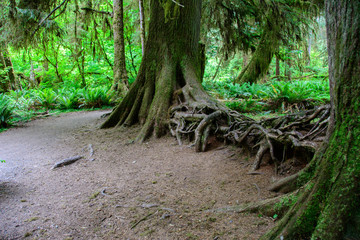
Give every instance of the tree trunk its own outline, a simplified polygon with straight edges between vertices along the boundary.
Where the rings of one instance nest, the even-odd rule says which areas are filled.
[[[102,126],[104,128],[116,126],[126,126],[138,123],[143,125],[141,130],[136,140],[141,142],[153,134],[159,138],[168,131],[169,109],[172,105],[181,104],[186,104],[190,105],[203,104],[217,106],[218,104],[215,100],[211,99],[202,87],[201,82],[201,76],[202,72],[199,42],[200,33],[201,1],[197,0],[179,1],[174,2],[170,0],[164,1],[152,0],[150,5],[151,17],[149,25],[149,33],[142,62],[136,79],[124,99],[116,108],[107,120]]]
[[[245,82],[252,83],[256,83],[267,71],[272,60],[274,53],[278,50],[279,42],[276,38],[276,31],[273,31],[266,29],[263,34],[258,46],[255,51],[250,61],[235,80],[235,82],[240,84]]]
[[[143,0],[139,0],[139,6],[140,24],[140,33],[141,43],[142,51],[142,55],[144,55],[145,49],[145,16],[144,9]]]
[[[291,69],[292,65],[292,61],[291,57],[285,60],[285,76],[286,76],[288,81],[291,81],[292,77],[292,73]]]
[[[303,55],[302,61],[305,66],[308,66],[310,63],[311,44],[311,34],[306,42],[306,40],[303,41],[302,46],[302,57]]]
[[[3,44],[2,49],[0,52],[0,59],[1,69],[3,69],[7,68],[7,74],[6,74],[8,79],[2,79],[1,83],[1,87],[4,91],[13,90],[17,89],[17,82],[16,75],[14,71],[12,62],[7,48],[5,44],[4,46]]]
[[[250,55],[246,52],[243,52],[243,58],[242,69],[243,69],[248,65],[249,61],[248,62],[249,56]]]
[[[276,76],[280,76],[280,61],[279,57],[276,57]]]
[[[37,86],[35,72],[33,63],[31,59],[30,60],[30,75],[29,79],[30,79],[29,83],[30,87],[34,87]]]
[[[78,69],[81,79],[81,86],[82,88],[86,87],[85,71],[84,70],[85,66],[85,61],[84,50],[82,46],[82,40],[79,36],[78,38],[78,20],[79,8],[78,1],[75,1],[75,16],[74,33],[76,42],[75,43],[75,51],[76,57],[75,59]],[[58,71],[57,56],[56,58],[56,71],[58,76],[59,76]]]
[[[114,43],[114,68],[113,66],[114,77],[112,89],[117,91],[118,95],[123,95],[127,92],[128,78],[126,69],[125,54],[124,32],[123,13],[123,0],[113,0],[114,14],[113,21]]]
[[[360,194],[360,163],[359,159],[360,151],[360,120],[359,116],[360,106],[360,64],[360,2],[349,0],[338,1],[334,0],[327,0],[326,5],[326,13],[329,60],[329,75],[331,86],[332,108],[331,123],[329,129],[330,138],[322,150],[318,151],[313,160],[316,166],[315,176],[301,176],[309,180],[298,198],[297,202],[269,233],[265,234],[262,239],[312,239],[358,239],[360,232],[359,223],[354,220],[359,218],[358,206]]]
[[[5,92],[7,92],[9,89],[9,83],[8,79],[7,79],[5,74],[0,74],[0,93]],[[4,53],[0,52],[0,70],[4,70],[6,67],[5,59],[3,54]]]

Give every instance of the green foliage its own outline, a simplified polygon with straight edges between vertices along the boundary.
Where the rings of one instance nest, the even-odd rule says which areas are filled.
[[[329,85],[327,81],[319,80],[287,81],[272,81],[262,84],[252,84],[246,83],[241,85],[234,83],[229,79],[214,81],[213,82],[205,80],[203,83],[204,88],[214,96],[220,99],[224,99],[227,106],[235,110],[242,112],[253,112],[275,110],[287,111],[290,106],[296,106],[293,108],[303,109],[308,108],[328,102],[330,101],[329,89]]]
[[[35,105],[43,107],[47,109],[54,109],[56,106],[56,102],[58,97],[56,93],[53,89],[46,88],[41,91],[35,91],[35,99],[36,99],[34,103]]]
[[[76,109],[80,107],[81,103],[80,99],[82,95],[83,92],[82,89],[71,88],[67,89],[63,88],[58,90],[57,107],[60,109]]]
[[[13,107],[9,99],[6,95],[2,94],[0,94],[0,128],[4,128],[9,126],[9,122],[13,114]]]
[[[249,97],[251,98],[238,100],[232,101],[225,101],[225,105],[230,108],[239,112],[246,113],[252,112],[256,112],[263,111],[267,109],[267,106],[265,102],[263,102],[256,100],[252,99],[252,97]]]
[[[87,89],[82,92],[82,98],[79,100],[83,103],[79,106],[81,107],[90,108],[98,108],[102,106],[111,105],[112,101],[112,100],[115,95],[114,91],[109,91],[109,89],[105,87],[96,87],[98,88],[93,88]]]
[[[298,197],[297,195],[288,195],[290,196],[286,196],[281,199],[280,202],[276,203],[273,207],[274,211],[280,213],[278,214],[282,214],[281,210],[282,211],[285,208],[289,208],[293,206],[297,201]]]
[[[72,87],[70,88],[61,88],[56,90],[47,88],[43,89],[17,90],[11,91],[6,95],[1,94],[1,112],[14,112],[18,119],[26,120],[30,119],[35,111],[51,110],[56,109],[64,110],[71,109],[102,108],[101,107],[114,105],[115,92],[111,90],[109,86],[102,86],[85,89],[81,89]],[[2,107],[6,105],[6,109]]]

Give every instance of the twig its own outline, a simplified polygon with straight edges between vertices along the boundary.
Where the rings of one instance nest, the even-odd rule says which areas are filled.
[[[82,10],[95,12],[96,13],[109,15],[109,16],[113,17],[113,13],[112,12],[97,10],[91,8],[85,7],[84,7],[80,9],[82,9]]]
[[[184,7],[184,5],[182,5],[174,0],[171,1],[181,7]]]
[[[69,0],[64,0],[61,4],[53,9],[46,17],[41,20],[37,27],[32,34],[31,36],[32,38],[39,29],[44,22],[45,21],[58,9],[68,1]]]
[[[149,213],[149,214],[138,221],[131,226],[131,229],[133,229],[140,223],[146,220],[155,213],[153,212],[151,213]]]

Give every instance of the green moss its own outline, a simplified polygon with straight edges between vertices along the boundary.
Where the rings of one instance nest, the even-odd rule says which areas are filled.
[[[283,197],[280,202],[277,203],[273,206],[273,210],[279,214],[281,214],[282,209],[286,208],[287,209],[291,207],[297,202],[298,196],[294,195],[288,195],[290,196]]]
[[[319,158],[317,155],[315,155],[308,168],[301,172],[297,180],[297,186],[299,187],[303,186],[311,180],[311,179],[314,175],[317,163],[317,162]]]
[[[172,1],[170,0],[162,0],[161,3],[160,3],[164,10],[165,19],[165,23],[166,23],[170,20],[173,20],[178,18],[180,14],[180,6]]]

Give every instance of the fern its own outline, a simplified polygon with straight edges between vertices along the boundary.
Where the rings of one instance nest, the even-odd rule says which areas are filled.
[[[8,97],[3,94],[0,94],[0,128],[5,128],[9,126],[10,125],[9,122],[12,117],[14,108],[13,107]]]

